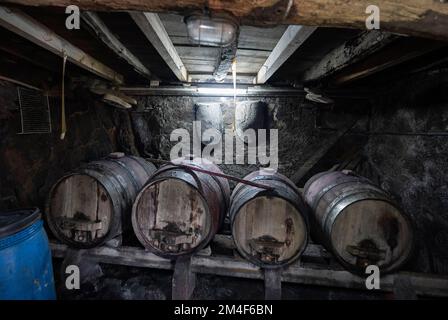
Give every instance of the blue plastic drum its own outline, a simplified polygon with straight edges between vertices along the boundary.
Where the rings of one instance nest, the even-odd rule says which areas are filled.
[[[47,300],[56,298],[50,249],[48,239],[42,222],[40,213],[38,209],[22,209],[3,212],[0,212],[0,300]]]

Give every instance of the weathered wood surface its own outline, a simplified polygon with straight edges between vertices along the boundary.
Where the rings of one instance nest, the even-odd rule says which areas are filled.
[[[311,178],[305,187],[304,196],[314,216],[312,220],[316,221],[314,238],[319,238],[347,269],[362,273],[367,265],[376,265],[380,268],[382,273],[390,272],[396,270],[406,262],[412,252],[413,236],[412,227],[406,215],[395,205],[390,197],[383,191],[364,178],[349,172],[341,172],[337,171],[318,174]]]
[[[188,184],[178,179],[167,179],[152,184],[145,188],[137,198],[134,206],[133,213],[135,217],[135,228],[141,231],[142,240],[145,245],[150,245],[156,250],[172,252],[187,251],[200,245],[210,231],[211,225],[208,206],[203,197],[199,192]],[[149,235],[144,233],[149,231]],[[173,245],[172,249],[168,248]]]
[[[7,0],[4,2],[32,6],[59,6],[78,5],[81,9],[102,11],[113,10],[121,11],[128,10],[175,13],[183,13],[194,10],[203,10],[205,3],[211,11],[226,11],[231,13],[245,24],[255,25],[298,24],[302,25],[321,26],[351,27],[365,29],[366,18],[370,15],[366,13],[366,8],[373,3],[369,0],[358,0],[354,1],[338,0],[293,0],[292,5],[288,11],[289,1],[285,0],[235,0],[231,1],[217,0],[184,0],[176,1],[154,0],[49,0]],[[410,0],[404,1],[378,0],[374,3],[381,9],[381,29],[387,31],[439,39],[448,40],[448,4],[441,1],[429,0]]]
[[[335,48],[324,56],[319,62],[314,65],[304,73],[303,80],[308,82],[320,80],[324,78],[335,77],[334,83],[341,84],[368,76],[418,57],[446,45],[445,43],[431,40],[418,38],[400,37],[393,34],[375,30],[373,31],[367,31]]]
[[[408,276],[404,275],[399,275],[394,278],[394,288],[393,292],[396,300],[417,300],[417,295],[410,280]]]
[[[98,181],[91,177],[86,175],[77,174],[69,176],[59,183],[53,192],[50,201],[50,206],[51,218],[62,234],[70,240],[73,230],[79,230],[79,234],[75,240],[83,243],[89,241],[83,238],[89,233],[93,242],[105,236],[109,231],[110,225],[113,219],[113,204],[107,192]],[[73,227],[69,227],[72,223]]]
[[[112,33],[106,25],[101,19],[95,12],[83,12],[81,16],[84,22],[89,25],[91,30],[97,37],[101,41],[112,50],[116,54],[134,68],[138,72],[147,78],[151,79],[153,77],[150,72],[136,56],[124,46],[120,40]]]
[[[244,177],[244,180],[258,183],[276,189],[272,191],[264,191],[259,188],[240,183],[232,191],[229,213],[233,238],[240,254],[250,261],[260,266],[279,267],[291,263],[301,255],[305,248],[308,241],[308,225],[306,217],[306,207],[297,189],[291,180],[280,174],[267,175],[260,171],[255,171]]]
[[[184,256],[186,257],[181,257],[176,260],[174,270],[172,281],[172,300],[188,300],[192,297],[195,286],[196,280],[196,275],[192,272],[191,263],[191,256]]]
[[[131,17],[138,26],[148,40],[154,47],[180,81],[187,81],[188,77],[187,69],[186,68],[171,40],[167,33],[163,24],[157,14],[149,13],[130,12]]]
[[[328,253],[326,249],[321,246],[309,242],[303,253],[303,257],[310,258],[332,259],[332,255]],[[232,236],[228,235],[220,234],[216,234],[212,242],[212,244],[216,245],[222,248],[236,250],[236,246]]]
[[[131,228],[128,217],[131,206],[140,188],[144,185],[155,170],[154,165],[141,158],[125,155],[121,153],[112,153],[107,158],[97,161],[93,161],[79,167],[57,181],[51,189],[48,196],[46,215],[49,226],[55,236],[65,243],[78,247],[93,247],[103,243],[122,233],[123,229]]]
[[[230,189],[227,180],[215,175],[223,175],[219,168],[211,162],[201,159],[188,160],[183,158],[175,160],[171,163],[161,167],[154,173],[146,186],[140,191],[135,200],[132,211],[132,223],[135,234],[142,245],[154,253],[167,258],[174,258],[181,255],[190,254],[205,247],[211,240],[221,224],[227,208],[230,194]],[[214,175],[202,173],[206,171]],[[193,167],[195,171],[187,169]]]
[[[259,196],[244,204],[239,208],[238,213],[235,217],[233,225],[233,234],[240,250],[244,251],[247,255],[267,264],[274,263],[283,263],[297,256],[303,249],[306,244],[307,238],[307,228],[302,216],[303,213],[290,203],[282,198],[271,197],[267,196]]]
[[[66,55],[68,60],[74,64],[105,79],[110,80],[119,84],[123,83],[123,76],[86,53],[42,24],[19,10],[0,6],[0,26],[1,26],[23,37],[41,47],[53,53],[62,57]]]
[[[257,84],[264,84],[283,64],[314,32],[317,28],[316,27],[294,26],[289,26],[286,30],[269,56],[259,70],[257,74],[256,81]]]
[[[313,269],[304,267],[298,262],[288,267],[282,274],[282,281],[301,284],[315,285],[354,289],[366,289],[365,280],[344,270]],[[140,248],[129,247],[113,248],[103,246],[86,250],[85,255],[96,259],[102,263],[169,270],[174,270],[174,263],[170,260],[159,257]],[[198,254],[192,258],[192,272],[199,273],[264,280],[263,270],[246,261],[231,257],[213,256],[202,256]],[[397,275],[407,275],[417,295],[448,297],[448,277],[414,273],[401,272],[381,277],[380,291],[392,292],[394,288],[394,280]],[[53,257],[64,258],[68,246],[56,243],[51,243]]]
[[[378,31],[371,31],[369,32],[364,32],[356,38],[351,40],[332,50],[328,54],[312,67],[304,73],[303,81],[316,81],[329,76],[366,57],[379,51],[389,44],[396,40],[398,37],[389,33]]]
[[[281,276],[282,270],[276,269],[265,269],[264,272],[265,294],[265,299],[268,300],[281,300],[282,295]]]
[[[317,164],[341,139],[344,136],[355,126],[356,122],[344,128],[342,128],[336,132],[323,143],[320,148],[315,151],[312,156],[308,158],[302,166],[292,175],[290,179],[297,185],[302,185],[306,182],[305,179],[311,174],[313,169]]]
[[[446,43],[424,39],[407,38],[402,38],[378,52],[370,55],[361,61],[353,64],[343,70],[335,76],[333,82],[337,85],[342,85],[352,81],[364,78],[393,67],[423,56],[440,48],[447,45]]]

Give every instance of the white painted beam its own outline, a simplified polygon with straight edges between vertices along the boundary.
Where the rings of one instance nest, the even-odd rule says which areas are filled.
[[[258,72],[255,82],[258,84],[264,84],[283,64],[312,34],[318,27],[312,27],[292,25],[287,28],[267,59]]]
[[[154,13],[142,12],[129,12],[132,18],[144,34],[180,81],[188,81],[188,75],[187,70],[177,52],[158,15]]]
[[[151,73],[136,56],[125,47],[122,43],[109,29],[101,19],[96,13],[90,11],[86,11],[81,14],[83,21],[88,24],[95,33],[100,40],[112,50],[121,58],[123,59],[130,65],[139,73],[147,78],[151,79]]]
[[[0,6],[0,25],[11,31],[48,50],[59,56],[67,55],[67,59],[74,64],[91,72],[101,77],[115,82],[119,84],[123,83],[123,76],[100,62],[58,35],[45,26],[18,10]]]

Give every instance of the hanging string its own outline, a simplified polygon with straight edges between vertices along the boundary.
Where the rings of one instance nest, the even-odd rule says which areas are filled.
[[[65,70],[66,66],[67,56],[66,52],[64,50],[63,55],[62,78],[62,82],[61,103],[61,133],[60,138],[62,141],[65,137],[65,136],[67,129],[66,125],[65,106]]]
[[[236,129],[235,126],[236,108],[236,99],[237,89],[236,85],[237,77],[237,67],[236,58],[234,58],[232,62],[231,71],[232,69],[233,87],[233,94],[234,114],[233,122],[232,126],[233,126],[232,130],[234,131]]]

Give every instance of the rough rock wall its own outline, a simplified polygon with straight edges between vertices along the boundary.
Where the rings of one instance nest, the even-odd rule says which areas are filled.
[[[126,119],[130,122],[128,114],[124,112],[118,111],[97,101],[98,99],[82,89],[75,89],[66,101],[66,115],[68,131],[64,140],[60,140],[60,108],[59,99],[50,99],[50,107],[52,127],[52,134],[17,134],[20,130],[20,114],[17,87],[7,82],[0,82],[0,209],[17,207],[36,206],[43,208],[50,188],[55,181],[65,173],[85,162],[101,158],[113,151],[122,150],[126,152],[136,152],[129,129],[126,125]]]
[[[224,129],[232,129],[234,125],[234,119],[235,107],[232,99],[220,98],[204,98],[180,96],[172,97],[149,96],[145,97],[137,97],[138,103],[137,111],[131,113],[136,142],[140,152],[152,157],[158,157],[169,160],[171,148],[178,142],[170,142],[170,135],[173,130],[180,128],[188,130],[192,135],[192,124],[195,119],[194,110],[195,103],[220,103],[223,116]],[[316,110],[299,97],[266,97],[262,98],[252,98],[245,100],[239,99],[238,104],[247,101],[260,101],[268,104],[269,116],[268,128],[278,129],[278,141],[279,171],[287,176],[291,176],[313,153],[313,152],[334,133],[316,128]],[[233,164],[221,164],[220,166],[225,173],[241,177],[257,169],[259,165],[238,165],[234,160]]]
[[[365,151],[370,164],[378,176],[381,187],[392,194],[405,211],[411,216],[416,228],[416,253],[412,262],[416,269],[429,272],[448,273],[448,117],[448,76],[436,73],[430,75],[414,77],[407,82],[396,86],[386,95],[377,98],[374,102],[375,106],[371,120],[371,135]]]

